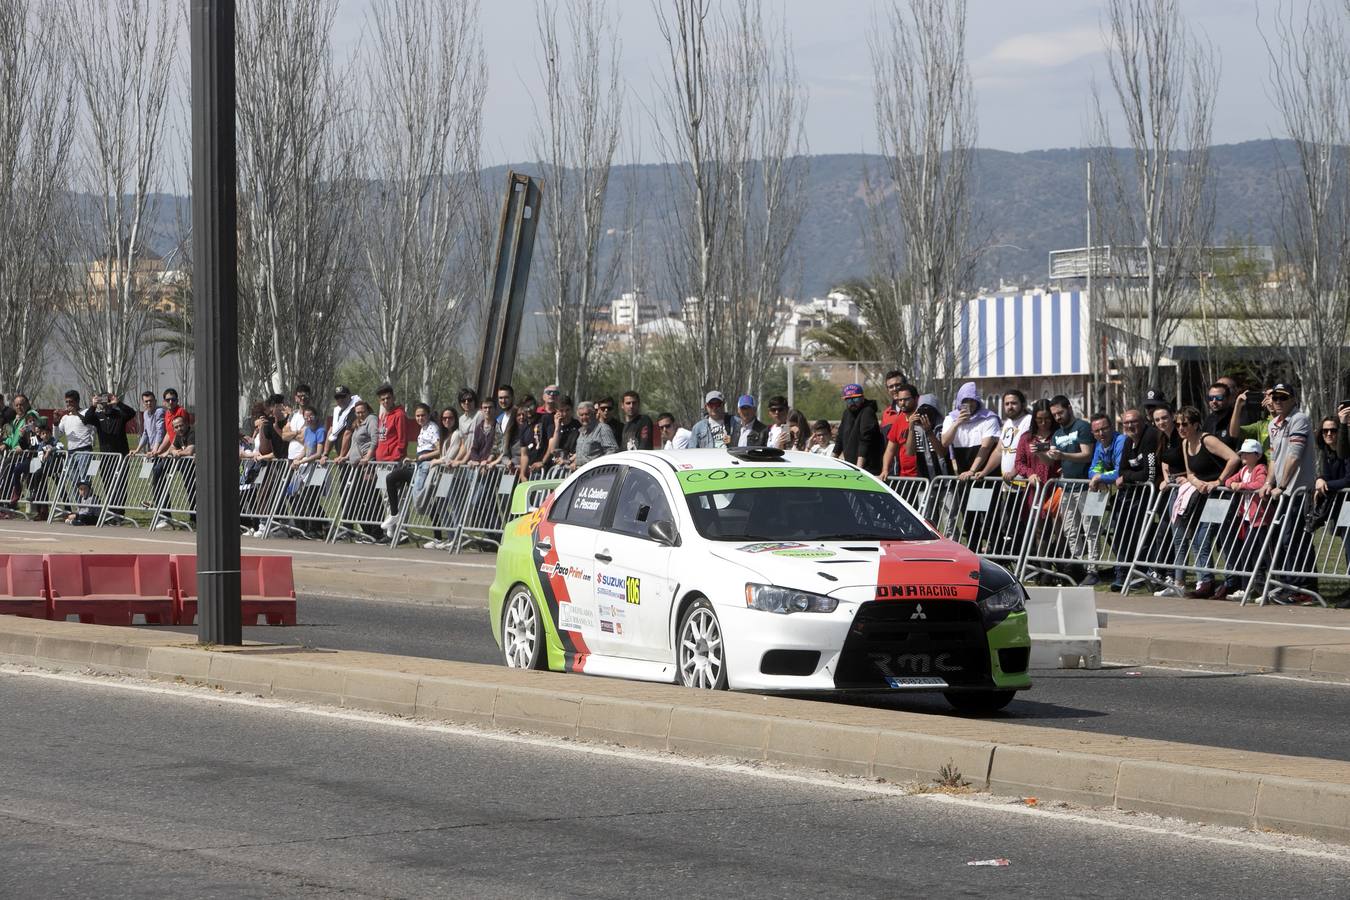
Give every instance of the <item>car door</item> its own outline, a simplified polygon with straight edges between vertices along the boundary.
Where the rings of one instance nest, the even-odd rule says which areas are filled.
[[[605,466],[588,471],[565,489],[551,508],[546,526],[537,533],[535,549],[541,576],[548,582],[556,607],[555,622],[568,652],[582,655],[603,652],[595,643],[599,633],[594,577],[597,564],[594,556],[597,537],[609,509],[610,499],[619,475],[619,466]]]
[[[640,467],[627,467],[615,492],[607,527],[597,535],[594,554],[596,564],[594,587],[599,631],[596,651],[642,660],[668,661],[671,644],[667,626],[673,587],[670,576],[673,548],[649,535],[649,527],[654,521],[673,521],[669,496],[657,477]]]

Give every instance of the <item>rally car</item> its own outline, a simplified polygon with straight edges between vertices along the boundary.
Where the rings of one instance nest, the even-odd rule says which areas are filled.
[[[941,691],[959,711],[992,712],[1030,685],[1025,589],[1006,570],[941,536],[881,481],[849,463],[810,454],[759,448],[624,452],[595,460],[562,482],[530,482],[517,486],[489,592],[490,625],[507,665],[669,682],[700,688],[792,692],[835,691]]]

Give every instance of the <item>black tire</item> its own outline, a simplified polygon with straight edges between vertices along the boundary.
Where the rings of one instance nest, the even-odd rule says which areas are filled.
[[[502,650],[505,665],[513,668],[542,669],[545,656],[545,634],[539,607],[528,588],[523,585],[517,585],[508,592],[502,608]]]
[[[1016,690],[988,690],[986,691],[952,691],[944,692],[944,697],[957,712],[980,715],[989,715],[1004,709],[1014,698]]]
[[[728,690],[728,682],[724,639],[717,616],[711,604],[705,598],[698,598],[684,611],[676,635],[677,683],[687,687],[717,690]]]

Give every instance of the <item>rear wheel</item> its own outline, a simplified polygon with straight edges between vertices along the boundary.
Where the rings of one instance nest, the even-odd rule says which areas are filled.
[[[528,588],[518,584],[509,594],[504,605],[502,621],[502,645],[505,663],[508,667],[528,669],[542,669],[544,638],[542,623],[536,603]]]
[[[723,638],[718,617],[707,599],[699,598],[691,604],[682,617],[677,634],[677,656],[680,683],[684,686],[705,689],[724,690],[728,687]]]
[[[1012,701],[1016,692],[1012,690],[992,690],[984,691],[958,692],[954,691],[944,692],[944,696],[955,710],[964,713],[988,715],[1002,710]]]

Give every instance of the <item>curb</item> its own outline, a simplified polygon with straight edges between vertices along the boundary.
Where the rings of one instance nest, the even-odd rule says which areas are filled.
[[[70,669],[192,683],[262,696],[467,725],[542,733],[575,740],[612,743],[633,748],[777,763],[797,768],[894,781],[932,781],[943,766],[953,765],[976,789],[1004,794],[1176,816],[1191,821],[1279,831],[1350,844],[1350,763],[1061,731],[1045,727],[907,713],[755,695],[695,693],[678,687],[358,652],[295,650],[274,646],[204,649],[162,632],[23,619],[0,616],[0,661],[51,669]]]
[[[1103,659],[1128,665],[1190,666],[1226,671],[1287,674],[1340,682],[1350,682],[1350,649],[1325,645],[1315,639],[1302,644],[1295,641],[1258,643],[1191,637],[1161,637],[1144,634],[1111,634],[1109,627],[1101,630]]]

